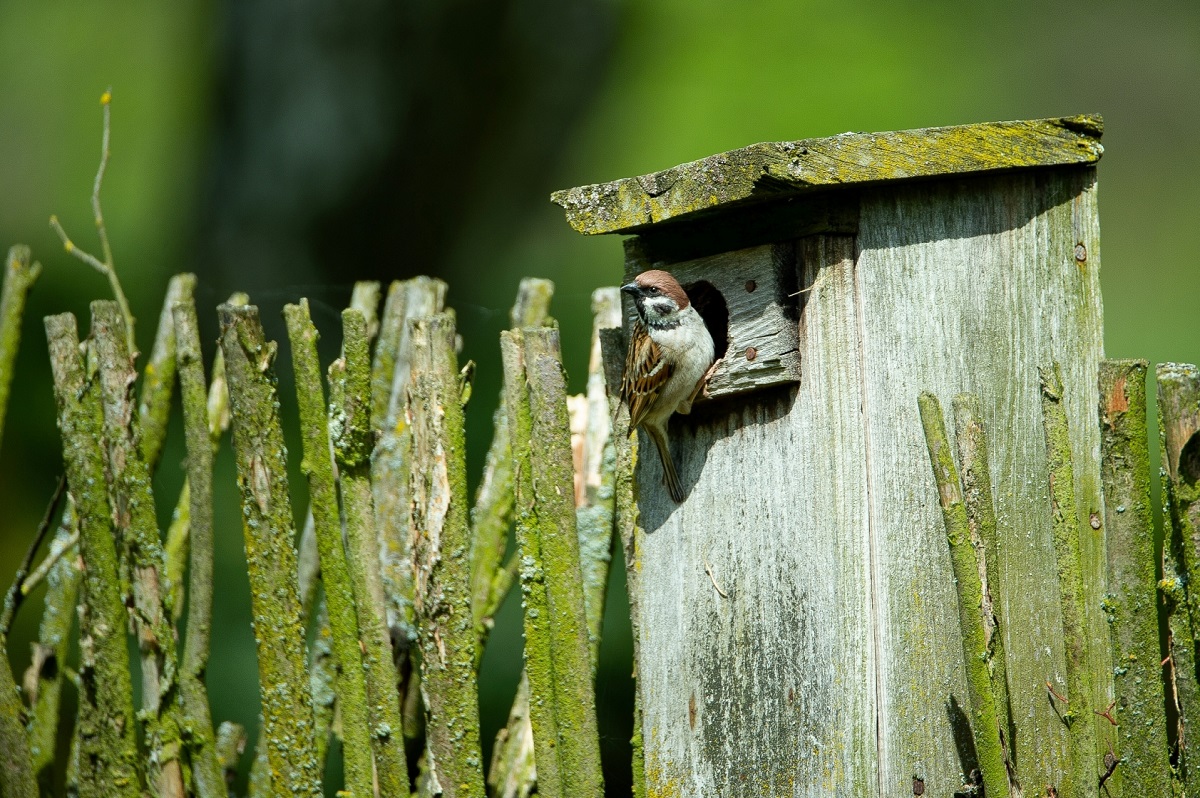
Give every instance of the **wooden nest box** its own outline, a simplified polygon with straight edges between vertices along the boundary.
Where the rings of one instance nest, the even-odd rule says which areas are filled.
[[[1011,746],[1028,796],[1062,782],[1069,730],[1045,684],[1062,685],[1065,657],[1042,420],[1039,368],[1059,364],[1075,469],[1075,498],[1081,523],[1102,513],[1096,373],[1103,357],[1096,171],[1103,123],[1096,115],[757,144],[648,175],[561,191],[553,196],[578,232],[627,234],[624,279],[651,267],[674,273],[704,313],[724,358],[709,384],[710,399],[672,422],[672,444],[687,497],[680,505],[670,500],[648,442],[637,466],[639,525],[631,569],[645,770],[649,795],[891,795],[952,795],[970,781],[974,760],[956,593],[945,528],[918,412],[917,396],[929,390],[948,408],[960,392],[977,394],[991,442],[990,465],[998,528],[998,568],[988,578],[1002,617],[1012,719]],[[1106,580],[1103,532],[1081,539],[1089,637],[1095,657],[1093,707],[1102,711],[1113,688],[1103,602]]]

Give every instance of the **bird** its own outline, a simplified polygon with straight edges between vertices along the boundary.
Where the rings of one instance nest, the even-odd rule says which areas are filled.
[[[652,269],[640,273],[620,290],[633,298],[637,315],[632,327],[620,395],[629,408],[631,429],[640,427],[648,433],[658,450],[668,491],[676,503],[683,502],[684,494],[668,445],[667,422],[674,413],[687,414],[714,367],[715,349],[712,337],[703,319],[676,278],[664,270]]]

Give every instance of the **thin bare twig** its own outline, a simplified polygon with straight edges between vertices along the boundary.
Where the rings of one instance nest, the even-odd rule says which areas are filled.
[[[1053,697],[1064,704],[1069,703],[1067,698],[1058,693],[1054,688],[1048,679],[1045,683],[1046,688]]]
[[[729,598],[728,593],[724,590],[721,587],[717,582],[712,567],[706,557],[705,560],[705,572],[709,577],[715,589],[720,596],[724,598]]]
[[[16,573],[13,583],[5,597],[3,609],[0,613],[0,637],[6,637],[15,614],[27,593],[22,587],[32,565],[33,560],[50,527],[66,488],[66,475],[60,475],[57,485],[31,543]]]
[[[50,550],[45,558],[25,579],[21,584],[21,592],[26,595],[30,593],[46,578],[50,571],[60,560],[77,546],[79,539],[79,533],[77,529],[65,537],[52,542]]]
[[[65,231],[55,214],[50,217],[50,225],[60,238],[67,252],[107,277],[115,299],[120,307],[125,322],[127,343],[130,353],[137,353],[134,337],[134,319],[116,272],[100,201],[100,193],[110,154],[111,114],[112,91],[110,87],[100,97],[103,115],[101,159],[94,182],[91,200],[94,220],[104,256],[103,261],[83,250],[79,249]]]

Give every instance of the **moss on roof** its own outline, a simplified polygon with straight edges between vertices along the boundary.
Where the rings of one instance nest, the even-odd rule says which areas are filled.
[[[651,174],[554,192],[551,200],[565,209],[570,226],[583,234],[632,233],[661,222],[758,202],[766,202],[831,187],[1047,166],[1094,164],[1101,157],[1102,118],[1097,114],[1061,118],[990,123],[878,133],[846,133],[832,137],[759,144],[715,155]]]

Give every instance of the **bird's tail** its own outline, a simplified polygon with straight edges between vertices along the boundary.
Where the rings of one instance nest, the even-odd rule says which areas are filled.
[[[681,503],[684,498],[684,493],[664,434],[659,430],[649,425],[642,427],[647,430],[654,442],[658,451],[664,474],[664,478],[669,492],[673,500],[677,503]]]

